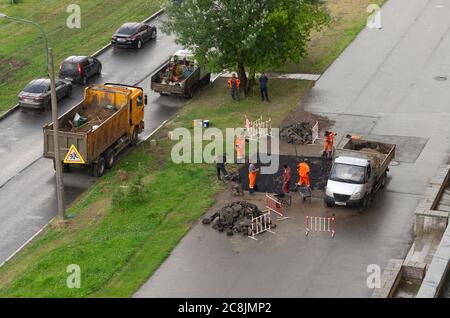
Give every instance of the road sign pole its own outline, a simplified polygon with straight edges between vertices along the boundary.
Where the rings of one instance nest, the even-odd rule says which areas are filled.
[[[52,49],[48,47],[48,67],[51,86],[51,107],[52,111],[53,131],[54,154],[56,177],[56,187],[57,201],[58,217],[62,220],[66,218],[64,206],[64,187],[62,175],[62,163],[59,150],[59,128],[57,108],[57,103],[55,81],[54,66]]]

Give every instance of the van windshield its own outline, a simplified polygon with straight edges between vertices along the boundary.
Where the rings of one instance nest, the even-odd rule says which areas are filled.
[[[330,180],[341,182],[351,183],[358,184],[364,184],[365,176],[365,167],[338,163],[334,163],[331,172]]]

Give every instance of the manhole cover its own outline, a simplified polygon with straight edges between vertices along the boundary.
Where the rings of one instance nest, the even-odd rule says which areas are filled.
[[[433,78],[437,81],[445,81],[449,78],[446,76],[437,76]]]

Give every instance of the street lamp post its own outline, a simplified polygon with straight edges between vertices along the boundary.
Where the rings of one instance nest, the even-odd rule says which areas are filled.
[[[34,22],[28,20],[11,17],[6,15],[7,14],[0,13],[0,18],[8,19],[13,21],[30,24],[38,28],[42,35],[45,41],[47,65],[51,91],[51,103],[53,127],[54,155],[56,175],[56,183],[57,203],[58,215],[61,220],[66,218],[64,207],[64,188],[62,174],[62,163],[59,148],[59,128],[57,108],[57,103],[55,81],[55,77],[53,55],[52,49],[48,47],[48,37],[40,25]]]

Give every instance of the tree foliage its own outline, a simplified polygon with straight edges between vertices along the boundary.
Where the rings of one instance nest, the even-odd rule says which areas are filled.
[[[166,11],[169,19],[164,23],[163,31],[176,34],[178,43],[192,50],[199,61],[208,64],[212,70],[219,71],[226,69],[233,70],[237,69],[246,92],[251,87],[255,72],[282,65],[288,62],[298,63],[306,54],[307,45],[313,30],[318,30],[328,22],[329,15],[320,0],[195,0],[175,1],[166,1]],[[249,74],[251,81],[247,81],[246,70]]]

